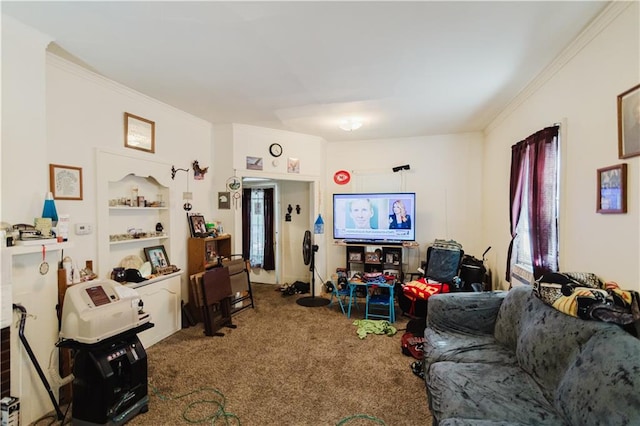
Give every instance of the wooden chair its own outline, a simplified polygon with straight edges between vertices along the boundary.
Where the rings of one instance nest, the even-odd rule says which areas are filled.
[[[222,336],[225,334],[218,331],[221,327],[237,328],[232,324],[231,315],[231,299],[232,295],[231,284],[228,267],[214,268],[207,271],[202,275],[202,285],[203,318],[206,336]]]

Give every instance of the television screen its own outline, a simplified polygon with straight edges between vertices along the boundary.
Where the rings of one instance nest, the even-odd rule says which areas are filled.
[[[366,242],[370,241],[385,242],[394,242],[415,241],[415,193],[354,193],[350,194],[333,194],[333,238],[356,242]]]

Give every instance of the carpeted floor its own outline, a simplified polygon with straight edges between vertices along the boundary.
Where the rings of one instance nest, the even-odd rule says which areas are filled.
[[[276,285],[253,284],[256,309],[247,309],[232,317],[237,329],[224,328],[224,337],[208,337],[204,335],[202,323],[182,330],[148,349],[150,410],[131,419],[129,425],[225,424],[222,418],[212,421],[217,415],[227,413],[231,424],[254,425],[431,425],[424,383],[410,371],[412,359],[402,354],[400,347],[401,330],[391,337],[384,335],[369,335],[364,339],[358,338],[353,321],[363,317],[363,307],[348,320],[335,303],[332,307],[303,307],[296,303],[297,295],[283,297]],[[400,330],[406,326],[407,318],[400,317],[394,325]],[[224,409],[219,409],[217,402],[222,402]]]

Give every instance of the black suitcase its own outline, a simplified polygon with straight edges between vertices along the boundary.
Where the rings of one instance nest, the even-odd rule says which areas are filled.
[[[454,288],[454,278],[459,276],[461,264],[464,257],[464,252],[459,244],[454,241],[450,241],[436,240],[432,246],[428,247],[427,252],[427,259],[424,269],[425,271],[424,278],[433,280],[442,283],[450,284],[450,291],[460,291],[463,289]],[[396,289],[398,303],[401,309],[404,314],[416,318],[425,318],[427,310],[427,300],[417,300],[413,301],[407,298],[403,293],[401,287]]]
[[[487,274],[487,270],[484,264],[484,259],[486,254],[492,247],[488,247],[482,255],[482,260],[476,258],[470,255],[464,255],[460,269],[460,277],[462,281],[462,285],[463,291],[487,291],[492,289],[486,287],[490,284]]]

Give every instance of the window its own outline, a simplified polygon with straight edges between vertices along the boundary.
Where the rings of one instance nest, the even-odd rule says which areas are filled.
[[[264,189],[251,189],[250,218],[250,242],[249,259],[252,267],[259,267],[263,265],[264,258],[265,236],[264,207]]]
[[[526,282],[536,279],[544,273],[558,270],[558,233],[557,226],[559,198],[559,126],[554,126],[542,130],[512,146],[512,156],[510,188],[512,245],[510,249],[507,270],[507,280],[511,282],[513,277]]]

